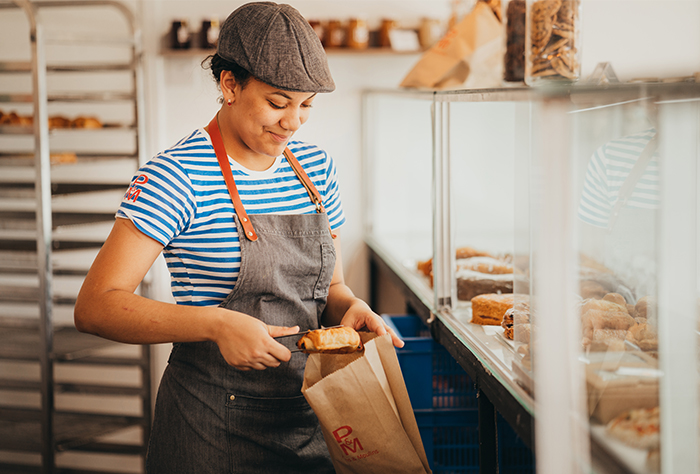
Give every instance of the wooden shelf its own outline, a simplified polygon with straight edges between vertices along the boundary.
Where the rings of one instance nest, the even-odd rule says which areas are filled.
[[[397,51],[390,48],[382,47],[384,48],[375,47],[364,49],[355,49],[342,47],[344,48],[328,48],[325,50],[328,55],[409,55],[422,53],[425,50],[405,51]],[[160,55],[167,58],[205,57],[215,53],[216,49],[190,48],[188,49],[162,49]]]

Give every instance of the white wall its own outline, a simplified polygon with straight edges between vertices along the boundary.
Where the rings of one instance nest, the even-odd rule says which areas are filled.
[[[583,78],[591,73],[598,62],[609,61],[622,81],[640,77],[670,77],[690,75],[700,69],[700,2],[693,0],[583,0],[582,61]],[[310,121],[298,132],[297,137],[320,145],[333,156],[338,167],[344,206],[348,221],[343,230],[343,257],[348,282],[357,294],[364,297],[367,292],[362,242],[361,179],[360,92],[366,88],[395,88],[419,58],[419,54],[399,55],[375,54],[329,54],[329,64],[337,85],[335,93],[317,97]],[[141,0],[141,11],[145,23],[146,57],[148,66],[150,117],[152,153],[168,146],[193,129],[207,123],[218,108],[215,84],[200,66],[201,57],[164,57],[159,54],[163,35],[167,33],[172,18],[186,18],[196,28],[205,16],[224,17],[243,2],[205,0],[196,2],[177,0]],[[385,17],[399,19],[404,26],[413,26],[424,16],[447,21],[450,11],[451,0],[287,0],[309,19],[364,17],[373,28]]]

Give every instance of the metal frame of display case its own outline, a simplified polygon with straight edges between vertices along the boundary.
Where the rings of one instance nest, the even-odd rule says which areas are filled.
[[[537,118],[559,133],[559,138],[548,143],[545,149],[537,141],[537,130],[530,131],[536,142],[527,144],[542,154],[551,186],[543,192],[550,196],[564,196],[571,177],[570,165],[561,156],[568,156],[570,143],[567,115],[573,101],[597,103],[601,106],[655,96],[664,104],[678,103],[677,110],[700,98],[700,84],[662,84],[658,83],[597,86],[569,86],[438,92],[434,91],[417,92],[388,90],[372,90],[364,92],[365,110],[374,94],[432,101],[433,179],[432,187],[433,211],[433,289],[429,288],[414,271],[409,270],[383,243],[373,237],[371,227],[367,227],[365,240],[369,249],[370,269],[370,301],[374,308],[379,304],[378,281],[387,277],[401,290],[408,310],[420,316],[430,326],[434,339],[445,347],[475,381],[479,391],[481,472],[494,472],[495,445],[493,409],[501,413],[527,445],[535,450],[535,400],[515,379],[512,370],[495,357],[485,341],[466,328],[453,313],[453,268],[446,268],[455,250],[450,228],[449,107],[452,102],[523,102],[545,104],[546,112]],[[695,204],[685,211],[686,219],[682,225],[668,216],[661,238],[669,242],[680,233],[684,236],[683,244],[668,250],[658,274],[669,275],[678,264],[687,278],[682,291],[670,284],[660,283],[661,311],[676,314],[683,312],[687,334],[694,334],[695,309],[690,310],[695,293],[695,259],[687,252],[696,246]],[[572,248],[566,247],[572,236],[562,235],[558,228],[572,218],[561,201],[553,200],[539,211],[541,230],[551,237],[533,242],[546,257],[540,262],[549,272],[537,276],[539,283],[563,287],[574,282],[562,278],[571,266]],[[672,204],[692,197],[697,186],[695,168],[681,177],[692,153],[697,153],[698,143],[686,140],[692,133],[680,118],[682,114],[666,113],[664,119],[669,125],[668,138],[663,143],[665,153],[676,160],[668,163],[676,170],[665,175],[666,183],[674,192],[667,194]],[[590,447],[590,468],[596,472],[617,473],[633,472],[605,441],[593,433],[588,433],[590,444],[584,442],[584,450]],[[690,387],[698,384],[683,381],[679,371],[684,357],[689,357],[688,348],[696,348],[690,340],[685,340],[685,351],[662,361],[662,368],[669,373],[667,388],[674,383]],[[539,355],[558,362],[548,365],[547,378],[565,380],[569,375],[571,357],[555,353],[559,346]],[[373,132],[369,114],[365,112],[365,183],[370,183]],[[688,457],[680,434],[666,434],[671,452]],[[562,298],[550,302],[542,311],[550,315],[566,313],[568,299]],[[697,412],[697,396],[680,404],[691,413]],[[548,334],[570,332],[574,329],[555,324],[548,328]],[[671,348],[671,331],[669,327],[658,329],[667,336],[666,347]],[[366,215],[371,219],[371,190],[367,192]],[[667,393],[663,408],[670,406],[673,396]],[[692,436],[694,432],[687,426],[684,432]],[[662,309],[665,300],[668,309]]]
[[[97,185],[97,198],[101,192],[121,195],[140,162],[144,147],[143,92],[141,31],[131,10],[121,2],[112,0],[58,1],[11,0],[0,2],[0,12],[19,9],[25,13],[29,26],[31,59],[25,62],[11,61],[0,62],[0,74],[31,74],[32,94],[2,93],[0,104],[33,103],[33,127],[0,127],[0,134],[34,136],[33,166],[18,162],[15,152],[0,152],[0,166],[3,170],[2,186],[34,183],[34,192],[26,196],[4,196],[2,210],[18,214],[16,230],[9,221],[0,229],[3,252],[1,271],[8,274],[36,275],[38,289],[3,283],[0,293],[1,303],[32,303],[38,305],[39,317],[9,314],[0,315],[0,360],[18,363],[39,363],[39,382],[7,375],[0,378],[0,390],[40,394],[40,408],[0,407],[0,451],[30,455],[27,461],[0,461],[2,472],[83,472],[78,469],[56,466],[56,454],[69,451],[95,454],[140,456],[145,470],[145,455],[151,420],[151,359],[149,346],[143,345],[128,353],[120,353],[122,345],[94,336],[78,333],[73,326],[56,326],[53,313],[57,307],[72,308],[76,296],[60,296],[55,289],[56,274],[83,277],[90,262],[79,257],[68,266],[55,267],[56,249],[98,249],[109,230],[97,211],[81,209],[70,198],[71,193],[80,198],[83,184]],[[109,128],[132,134],[135,150],[129,153],[101,150],[78,158],[80,176],[51,165],[48,103],[80,103],[84,102],[123,102],[132,105],[133,123]],[[106,7],[115,9],[123,18],[131,36],[105,42],[128,48],[130,58],[127,62],[69,64],[47,61],[47,39],[39,11],[65,7]],[[133,82],[129,93],[95,92],[49,93],[47,84],[52,73],[126,72]],[[122,397],[138,400],[139,416],[56,409],[56,394]],[[71,382],[56,380],[55,368],[59,364],[105,370],[135,370],[137,382],[125,384],[83,381]],[[101,437],[135,427],[140,429],[140,441],[107,441]],[[80,236],[62,232],[62,215],[83,229]],[[104,40],[99,38],[79,38],[72,31],[59,38],[65,44]],[[62,186],[66,195],[62,201],[52,194],[52,186]],[[33,211],[36,218],[21,220],[21,214]],[[33,453],[40,454],[40,466],[30,459]],[[148,293],[146,281],[139,291]],[[34,241],[34,252],[26,245]],[[94,218],[98,227],[89,228]],[[32,220],[36,229],[26,227]],[[84,200],[80,205],[90,207]]]

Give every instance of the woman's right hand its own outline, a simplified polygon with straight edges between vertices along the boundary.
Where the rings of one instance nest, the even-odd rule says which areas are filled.
[[[270,367],[277,367],[283,362],[289,361],[291,357],[291,351],[272,337],[298,333],[299,326],[291,327],[269,326],[257,319],[243,313],[220,308],[222,324],[216,333],[214,339],[222,355],[228,364],[240,370],[263,370]]]

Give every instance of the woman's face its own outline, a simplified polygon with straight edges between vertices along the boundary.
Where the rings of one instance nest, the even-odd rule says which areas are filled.
[[[224,92],[224,103],[228,104],[228,98],[232,99],[231,106],[224,105],[226,123],[221,126],[229,128],[236,147],[240,147],[238,151],[252,158],[256,155],[264,155],[268,157],[277,157],[282,153],[293,135],[308,119],[315,93],[307,93],[283,91],[252,78],[243,89],[233,82],[231,89],[221,88]]]

